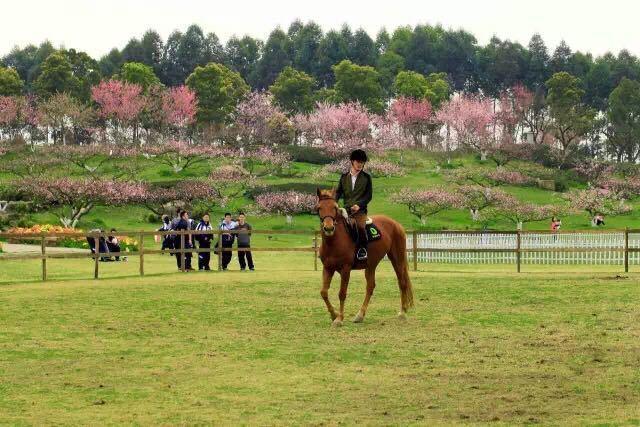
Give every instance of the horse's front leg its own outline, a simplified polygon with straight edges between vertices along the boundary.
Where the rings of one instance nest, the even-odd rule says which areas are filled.
[[[340,273],[341,277],[341,281],[339,295],[340,305],[339,314],[337,318],[333,322],[333,326],[342,326],[344,319],[344,311],[345,303],[350,276],[351,268],[344,268]]]
[[[323,279],[322,288],[320,293],[325,303],[330,314],[332,320],[336,320],[337,316],[334,308],[330,302],[329,297],[329,290],[332,279],[334,274],[334,270],[328,270],[327,268],[323,268]]]

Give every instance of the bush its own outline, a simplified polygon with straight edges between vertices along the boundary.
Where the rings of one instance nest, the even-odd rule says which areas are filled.
[[[294,162],[311,163],[309,164],[323,165],[331,163],[333,159],[326,155],[326,153],[315,147],[303,146],[296,146],[290,145],[285,147],[285,151],[289,154]]]
[[[558,192],[564,192],[568,191],[570,187],[568,179],[564,176],[559,176],[554,179],[555,187],[555,191]]]

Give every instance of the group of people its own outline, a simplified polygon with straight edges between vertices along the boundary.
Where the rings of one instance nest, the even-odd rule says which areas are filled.
[[[105,238],[103,237],[99,237],[98,244],[98,249],[100,253],[105,255],[100,257],[100,261],[106,262],[111,261],[127,261],[127,256],[111,255],[112,254],[119,254],[121,250],[120,242],[115,234],[117,230],[112,228],[109,235]],[[87,239],[91,252],[95,253],[96,244],[94,237],[89,236]],[[94,229],[89,232],[103,233],[102,229]]]
[[[241,270],[246,272],[247,268],[251,271],[255,269],[252,256],[250,251],[251,225],[246,222],[246,215],[241,211],[235,221],[230,213],[225,213],[224,217],[218,225],[216,230],[227,231],[220,234],[222,242],[216,242],[212,245],[213,229],[209,214],[205,214],[199,222],[193,221],[186,210],[178,209],[175,218],[171,219],[166,215],[162,216],[163,224],[157,231],[185,231],[189,230],[205,232],[194,234],[184,234],[184,238],[177,234],[166,234],[162,241],[162,250],[181,249],[183,244],[185,249],[199,248],[198,255],[198,270],[210,270],[211,248],[217,254],[218,247],[222,247],[222,269],[227,270],[232,258],[233,243],[237,240],[238,258]],[[183,253],[175,253],[178,270],[193,271],[192,262],[192,251]]]

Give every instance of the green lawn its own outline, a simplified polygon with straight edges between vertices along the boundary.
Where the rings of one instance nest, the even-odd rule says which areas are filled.
[[[257,254],[257,273],[173,273],[173,259],[166,256],[146,256],[147,277],[137,278],[137,259],[125,264],[101,264],[101,280],[93,281],[91,260],[49,260],[49,282],[40,283],[38,261],[0,261],[0,424],[250,424],[365,424],[388,425],[472,423],[615,424],[640,425],[640,274],[619,275],[619,266],[591,269],[564,266],[524,267],[527,273],[517,275],[510,266],[421,266],[421,271],[412,274],[417,304],[406,322],[395,318],[400,297],[388,264],[381,269],[377,288],[365,322],[333,329],[319,294],[320,274],[313,271],[312,255],[304,254]],[[364,293],[362,273],[354,273],[346,310],[350,318],[357,312]],[[338,302],[335,281],[331,300]]]

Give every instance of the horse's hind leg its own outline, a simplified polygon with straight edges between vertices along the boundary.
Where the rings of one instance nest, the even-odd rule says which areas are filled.
[[[340,306],[339,314],[337,318],[335,318],[333,322],[333,326],[342,326],[342,322],[344,321],[344,310],[347,293],[348,286],[350,278],[350,270],[346,270],[341,272],[340,271],[341,278],[341,282],[339,294]]]
[[[353,322],[358,323],[362,322],[366,313],[372,295],[376,285],[375,280],[375,267],[370,267],[365,270],[366,286],[366,293],[364,301],[360,310],[353,320]]]
[[[330,314],[332,320],[335,320],[337,317],[337,315],[334,308],[330,302],[329,297],[329,290],[330,286],[334,273],[335,272],[324,268],[323,271],[323,281],[322,288],[320,293],[325,303]]]

